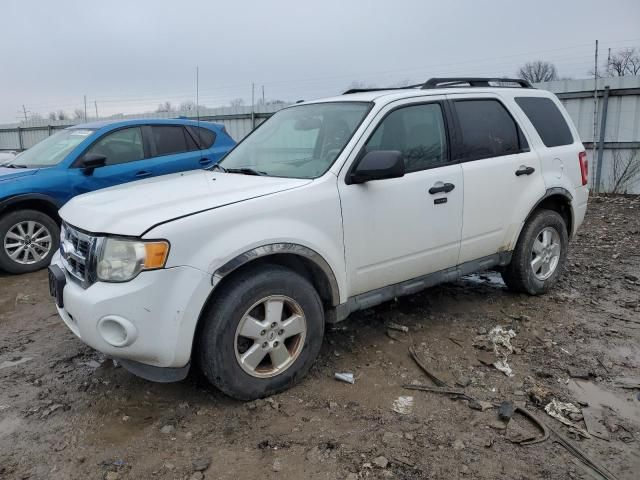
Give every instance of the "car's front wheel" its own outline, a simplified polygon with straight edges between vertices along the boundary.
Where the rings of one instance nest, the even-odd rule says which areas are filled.
[[[535,295],[544,293],[556,283],[563,271],[566,260],[568,248],[568,235],[566,223],[560,214],[552,210],[541,209],[533,214],[524,226],[519,238],[510,263],[502,272],[502,276],[507,286],[514,291]]]
[[[324,330],[324,316],[322,302],[317,292],[307,279],[293,271],[276,265],[268,265],[238,273],[217,292],[215,298],[204,312],[199,331],[197,348],[200,367],[209,381],[229,396],[243,400],[260,398],[289,388],[306,375],[320,351]]]
[[[53,219],[40,211],[26,209],[9,212],[0,218],[0,269],[9,273],[18,274],[36,271],[48,266],[59,243],[59,227]]]

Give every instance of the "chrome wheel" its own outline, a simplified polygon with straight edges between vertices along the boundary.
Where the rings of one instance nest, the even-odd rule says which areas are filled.
[[[530,263],[535,277],[541,281],[547,280],[555,271],[560,261],[561,247],[561,239],[559,234],[555,228],[551,227],[545,227],[536,237],[534,241],[531,253],[531,259]]]
[[[301,307],[296,301],[289,297],[281,295],[273,295],[262,299],[249,308],[240,321],[236,330],[235,339],[235,347],[236,359],[243,370],[253,377],[264,378],[272,377],[281,373],[291,366],[299,356],[304,345],[307,329],[306,320]]]
[[[51,233],[44,225],[36,221],[21,221],[10,228],[5,235],[3,244],[6,255],[17,264],[28,265],[39,262],[48,256],[53,246]]]

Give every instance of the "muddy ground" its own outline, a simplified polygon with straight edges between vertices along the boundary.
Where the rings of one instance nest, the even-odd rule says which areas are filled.
[[[519,402],[620,479],[638,479],[640,472],[640,388],[631,388],[640,376],[640,198],[593,199],[587,220],[572,246],[567,271],[559,287],[541,298],[509,293],[495,273],[477,275],[359,313],[328,330],[320,359],[304,382],[281,395],[249,404],[233,401],[207,385],[196,373],[178,384],[155,384],[134,377],[77,340],[55,315],[44,272],[16,277],[0,276],[0,479],[184,479],[297,478],[330,479],[386,478],[404,479],[437,478],[563,479],[596,477],[553,438],[527,447],[514,442],[538,433],[532,425],[517,412],[505,428],[495,409],[471,410],[469,402],[441,394],[407,390],[401,385],[411,383],[434,385],[406,352],[412,343],[436,376],[453,387],[464,386],[467,394],[479,400]],[[508,358],[513,377],[481,362],[490,352],[481,349],[488,332],[497,325],[514,330],[513,353]],[[585,438],[546,414],[542,407],[552,399],[571,402],[584,412],[571,414],[577,428],[585,429],[584,414],[600,437]],[[413,396],[413,406],[406,415],[392,410],[398,396]],[[334,372],[354,372],[357,381],[352,385],[334,380]],[[409,327],[408,333],[387,330],[388,321]]]

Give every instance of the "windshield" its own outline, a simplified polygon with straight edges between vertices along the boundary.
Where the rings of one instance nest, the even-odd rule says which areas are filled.
[[[9,166],[31,168],[48,167],[56,165],[62,161],[68,153],[80,143],[94,133],[96,130],[86,129],[65,129],[49,137],[23,152],[18,155],[12,160],[5,165]]]
[[[220,164],[227,171],[239,170],[243,173],[252,172],[256,174],[281,177],[304,178],[316,178],[325,173],[331,166],[370,109],[372,104],[361,102],[336,102],[334,103],[308,104],[283,109],[262,124],[224,158]]]

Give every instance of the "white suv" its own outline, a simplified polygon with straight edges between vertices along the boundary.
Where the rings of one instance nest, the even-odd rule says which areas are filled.
[[[252,399],[284,390],[305,376],[320,351],[325,324],[345,319],[350,313],[481,269],[498,268],[510,290],[536,295],[545,292],[558,280],[566,259],[568,243],[584,219],[588,195],[586,154],[571,120],[556,97],[521,80],[460,78],[431,80],[422,85],[398,89],[348,91],[343,96],[298,104],[281,110],[252,133],[213,168],[140,181],[76,197],[60,210],[63,226],[61,246],[50,267],[50,286],[61,317],[69,328],[88,345],[119,360],[130,372],[158,382],[184,379],[193,360],[213,384],[235,398]]]

